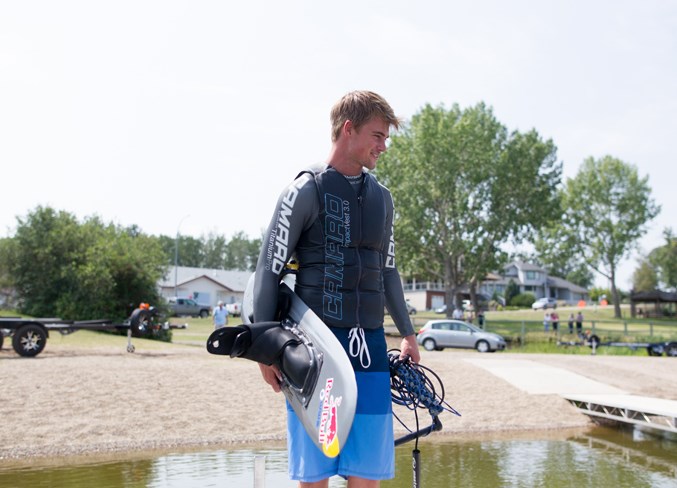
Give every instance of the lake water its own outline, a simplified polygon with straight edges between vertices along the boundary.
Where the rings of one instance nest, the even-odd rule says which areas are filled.
[[[637,430],[597,427],[567,435],[560,433],[519,434],[518,438],[457,439],[432,436],[419,441],[421,456],[421,488],[475,487],[556,487],[677,488],[677,442],[643,433]],[[265,456],[265,488],[290,488],[298,486],[287,478],[286,452],[282,449],[226,449],[200,452],[184,452],[111,460],[89,461],[85,464],[69,464],[69,459],[22,466],[0,462],[0,487],[142,488],[254,487],[254,461],[257,456]],[[397,468],[396,478],[382,483],[382,488],[403,488],[412,486],[411,453],[413,442],[396,448]],[[330,483],[331,488],[346,487],[345,480],[333,477]]]

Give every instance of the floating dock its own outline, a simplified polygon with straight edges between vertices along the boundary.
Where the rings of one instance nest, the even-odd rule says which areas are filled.
[[[677,434],[677,401],[632,395],[625,395],[611,394],[607,395],[599,394],[580,395],[576,394],[561,395],[580,411],[590,416],[623,423],[632,424],[646,428],[659,430]]]

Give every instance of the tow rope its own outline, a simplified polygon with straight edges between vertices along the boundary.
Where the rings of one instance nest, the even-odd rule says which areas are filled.
[[[412,452],[413,460],[413,488],[420,488],[420,452],[418,448],[418,441],[420,437],[424,437],[435,431],[440,431],[443,427],[438,415],[446,411],[458,416],[462,415],[444,400],[445,394],[444,386],[439,376],[429,368],[412,362],[408,356],[400,359],[400,351],[396,349],[388,350],[391,384],[391,394],[393,403],[413,411],[416,425],[415,430],[410,429],[393,410],[393,415],[409,433],[395,439],[395,447],[415,439],[415,445]],[[427,409],[432,419],[429,426],[421,428],[419,424],[418,409]]]

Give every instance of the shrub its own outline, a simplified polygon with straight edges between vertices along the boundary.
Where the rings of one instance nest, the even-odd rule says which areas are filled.
[[[530,308],[536,299],[533,293],[522,293],[513,297],[509,305],[525,308]]]

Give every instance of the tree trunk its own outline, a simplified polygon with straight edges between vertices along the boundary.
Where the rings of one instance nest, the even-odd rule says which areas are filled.
[[[618,290],[616,286],[615,279],[615,268],[612,266],[610,275],[611,287],[611,291],[613,299],[614,305],[614,318],[620,319],[621,317],[620,298]]]
[[[452,263],[449,256],[445,261],[445,273],[444,280],[446,313],[445,311],[446,318],[451,318],[453,313],[456,289]]]
[[[470,300],[473,308],[474,315],[476,316],[480,310],[478,304],[477,293],[476,289],[477,287],[477,283],[474,279],[469,285]]]

